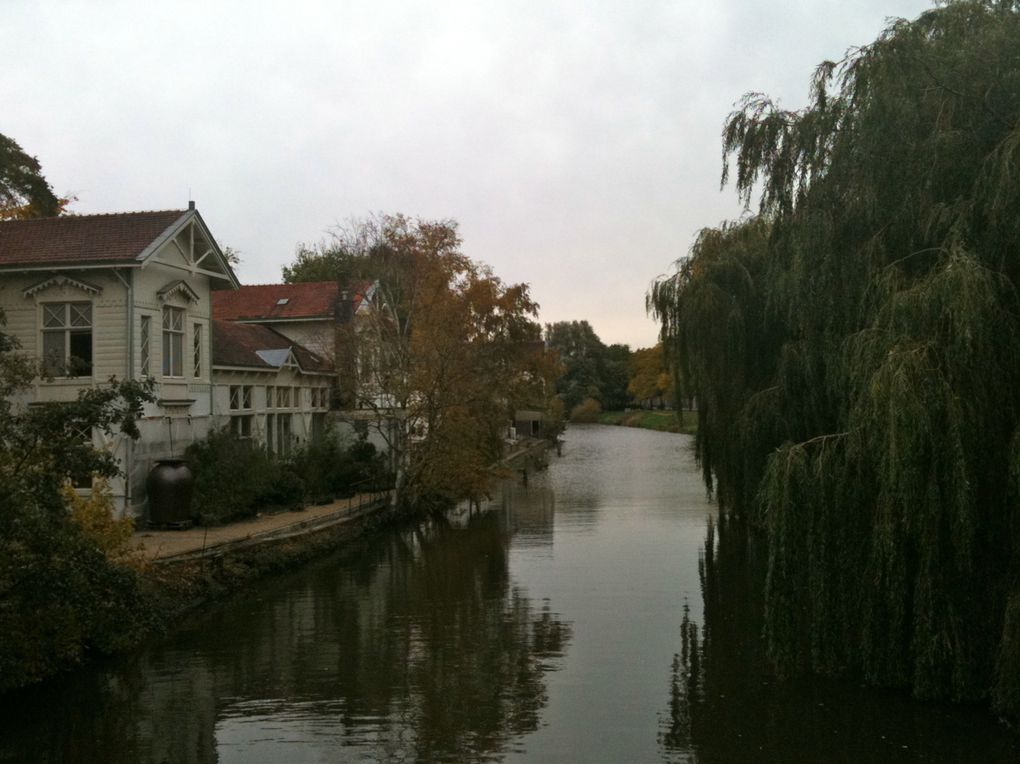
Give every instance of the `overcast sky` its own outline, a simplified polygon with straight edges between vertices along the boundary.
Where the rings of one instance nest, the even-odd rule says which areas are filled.
[[[458,220],[466,254],[490,265],[503,280],[530,282],[544,322],[587,318],[604,341],[654,345],[657,329],[643,309],[647,286],[689,248],[697,229],[741,214],[732,186],[719,190],[721,124],[746,91],[766,92],[790,108],[804,105],[814,65],[874,39],[892,16],[914,17],[931,6],[927,0],[685,0],[400,2],[345,0],[330,2],[28,2],[4,0],[0,28],[5,64],[0,77],[0,130],[38,158],[55,191],[78,195],[77,213],[184,208],[192,197],[220,244],[240,250],[242,283],[275,283],[300,242],[318,242],[337,224],[379,211]]]

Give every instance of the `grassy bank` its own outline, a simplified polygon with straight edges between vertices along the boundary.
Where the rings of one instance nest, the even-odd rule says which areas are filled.
[[[681,426],[678,416],[681,412],[669,410],[636,410],[632,411],[614,411],[604,412],[598,417],[601,424],[635,427],[660,431],[693,434],[697,428],[696,412],[688,410],[682,411],[683,422]]]

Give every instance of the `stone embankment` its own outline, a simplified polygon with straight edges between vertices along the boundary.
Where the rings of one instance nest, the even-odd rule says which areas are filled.
[[[217,527],[198,527],[185,530],[147,530],[134,534],[133,546],[138,549],[143,559],[155,565],[220,556],[257,546],[320,532],[343,525],[360,528],[366,520],[386,513],[390,506],[391,493],[387,491],[359,495],[327,504],[308,507],[300,511],[260,515],[248,520]]]
[[[548,466],[548,450],[552,444],[547,439],[523,439],[516,442],[504,458],[495,465],[496,470],[510,470],[518,472],[534,471],[543,469]]]

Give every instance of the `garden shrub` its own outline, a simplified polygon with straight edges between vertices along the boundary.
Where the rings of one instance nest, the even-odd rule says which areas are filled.
[[[591,398],[587,398],[571,410],[570,417],[571,422],[588,423],[596,422],[602,411],[602,407],[598,400]]]
[[[192,504],[192,518],[199,524],[223,523],[255,515],[258,511],[299,509],[305,502],[323,502],[336,497],[349,497],[360,491],[383,490],[391,485],[392,479],[386,468],[384,457],[367,440],[358,440],[346,448],[336,438],[332,429],[285,457],[273,455],[252,441],[240,439],[228,430],[218,430],[187,448],[185,456],[195,477]]]
[[[126,557],[130,551],[130,543],[134,528],[134,518],[128,516],[118,520],[114,516],[114,502],[108,480],[104,478],[95,478],[91,492],[85,496],[80,495],[75,489],[68,484],[64,486],[62,494],[71,514],[71,520],[78,528],[85,538],[98,546],[109,559],[116,560]]]
[[[348,445],[339,442],[330,430],[320,440],[313,442],[294,455],[293,468],[305,481],[307,498],[311,501],[318,501],[333,497],[346,498],[360,492],[385,489],[390,483],[384,458],[372,443],[359,439]]]
[[[254,515],[258,509],[258,499],[268,488],[273,475],[273,467],[269,456],[263,448],[249,440],[239,438],[226,429],[211,432],[205,439],[192,443],[185,451],[185,457],[194,476],[192,507],[192,518],[200,524],[222,523]]]
[[[344,454],[333,432],[330,428],[321,437],[310,442],[294,454],[292,460],[292,470],[303,480],[306,500],[313,502],[331,501],[334,495],[335,476],[343,459]]]
[[[334,488],[337,494],[348,497],[360,492],[384,490],[392,485],[392,477],[386,467],[384,457],[371,442],[359,439],[346,449],[335,473]]]
[[[253,511],[265,509],[270,510],[294,510],[301,509],[304,503],[306,489],[306,485],[298,471],[300,467],[294,463],[271,460],[261,491],[253,498]]]

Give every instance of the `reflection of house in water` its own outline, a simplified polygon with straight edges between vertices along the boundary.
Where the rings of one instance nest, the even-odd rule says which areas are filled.
[[[498,485],[493,500],[483,505],[483,510],[499,512],[504,529],[514,536],[514,544],[527,546],[542,545],[552,546],[555,509],[555,493],[541,481],[533,481],[527,486],[516,480],[505,480]]]

